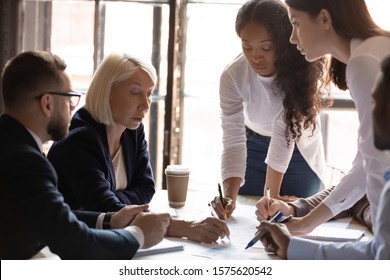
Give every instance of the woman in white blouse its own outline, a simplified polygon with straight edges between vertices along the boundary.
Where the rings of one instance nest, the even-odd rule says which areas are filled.
[[[310,63],[288,42],[292,29],[285,4],[278,0],[253,0],[244,4],[238,12],[236,20],[236,31],[242,42],[243,53],[230,63],[221,75],[220,86],[220,104],[222,111],[223,149],[221,169],[225,198],[224,206],[218,198],[213,199],[214,206],[221,216],[230,216],[233,212],[238,194],[253,195],[263,195],[267,186],[271,197],[280,199],[289,200],[293,197],[307,197],[319,191],[327,181],[326,169],[319,116],[319,110],[323,101],[318,85],[323,73],[323,64],[319,61]]]
[[[374,145],[372,118],[372,91],[377,77],[380,72],[380,65],[383,58],[390,54],[390,32],[382,29],[371,18],[364,0],[321,0],[316,1],[308,0],[286,0],[289,10],[289,15],[293,28],[290,40],[305,56],[308,61],[314,61],[328,54],[332,56],[329,71],[330,79],[339,89],[348,89],[355,104],[359,119],[358,142],[358,150],[351,169],[325,200],[306,216],[292,219],[287,225],[293,235],[300,235],[308,233],[318,225],[328,220],[340,212],[351,207],[357,201],[366,194],[370,204],[374,235],[376,231],[376,216],[379,200],[384,184],[384,174],[388,167],[389,160],[387,154],[378,150]]]
[[[259,230],[264,229],[270,231],[268,237],[261,240],[268,251],[273,251],[282,258],[293,259],[372,259],[390,260],[390,220],[388,216],[390,212],[390,171],[386,171],[383,177],[386,182],[381,193],[378,208],[375,237],[373,240],[356,242],[325,242],[310,240],[298,237],[293,237],[285,227],[285,225],[266,222],[261,223]],[[390,150],[390,110],[388,109],[390,105],[390,56],[387,56],[381,64],[381,72],[378,77],[376,85],[372,95],[375,102],[374,108],[372,113],[373,123],[373,135],[375,147],[383,151]]]

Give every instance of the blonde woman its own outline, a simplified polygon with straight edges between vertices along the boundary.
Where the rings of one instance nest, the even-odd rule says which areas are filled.
[[[54,143],[49,152],[48,157],[58,172],[59,182],[59,190],[64,194],[65,200],[73,209],[80,209],[105,212],[116,211],[128,205],[136,205],[149,203],[155,191],[155,184],[149,160],[149,154],[142,121],[150,108],[151,98],[157,80],[155,69],[149,64],[137,58],[124,54],[109,54],[100,64],[94,75],[86,97],[86,105],[78,110],[72,118],[69,135],[62,141]],[[194,221],[172,220],[167,235],[177,237],[186,237],[192,240],[202,242],[212,242],[223,236],[228,235],[229,231],[225,223],[215,218],[209,217],[200,221]]]

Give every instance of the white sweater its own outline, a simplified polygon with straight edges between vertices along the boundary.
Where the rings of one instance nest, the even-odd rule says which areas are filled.
[[[246,167],[246,144],[245,125],[258,134],[272,137],[266,160],[267,164],[275,170],[285,174],[287,169],[295,146],[293,141],[288,147],[285,135],[286,124],[283,118],[283,95],[272,90],[272,83],[275,77],[263,77],[258,75],[249,64],[242,53],[224,69],[220,81],[220,104],[222,112],[223,148],[221,163],[222,182],[231,177],[238,177],[242,179],[243,186]],[[317,127],[312,136],[312,130],[306,130],[296,144],[299,150],[311,168],[321,180],[325,186],[328,186],[327,168],[324,155],[320,122],[319,116],[317,116]]]
[[[351,169],[335,189],[324,201],[325,204],[332,212],[335,215],[344,210],[349,208],[366,193],[370,203],[372,219],[375,234],[375,220],[380,195],[384,185],[383,173],[388,169],[389,159],[386,152],[381,152],[375,148],[373,138],[372,112],[374,101],[372,97],[372,92],[375,82],[380,71],[380,64],[384,57],[390,54],[390,38],[377,36],[370,38],[364,41],[356,39],[351,40],[351,56],[347,64],[346,75],[349,89],[351,96],[355,103],[359,119],[358,142],[358,150]]]

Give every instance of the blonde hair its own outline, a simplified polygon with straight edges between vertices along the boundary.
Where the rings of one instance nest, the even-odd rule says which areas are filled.
[[[129,78],[134,74],[136,70],[141,69],[145,71],[150,77],[155,85],[157,84],[157,77],[155,68],[150,64],[138,58],[132,57],[124,53],[120,54],[112,53],[105,57],[94,74],[86,95],[86,107],[88,111],[95,120],[106,125],[111,125],[114,123],[110,107],[109,100],[112,87],[117,83],[125,80]]]

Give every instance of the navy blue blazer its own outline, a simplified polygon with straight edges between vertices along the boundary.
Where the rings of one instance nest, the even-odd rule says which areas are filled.
[[[93,211],[117,211],[127,205],[149,203],[155,192],[155,185],[145,138],[144,127],[142,123],[135,131],[127,129],[122,133],[121,142],[128,184],[125,190],[117,191],[115,175],[108,145],[105,125],[97,122],[93,119],[85,107],[81,107],[73,116],[68,136],[61,141],[54,143],[48,152],[48,157],[57,172],[59,180],[59,190],[64,195],[65,201],[73,209],[81,209]]]
[[[29,259],[45,246],[49,246],[50,250],[63,259],[131,259],[139,247],[138,241],[126,230],[102,230],[92,229],[78,219],[86,221],[94,227],[99,213],[77,211],[77,217],[64,202],[63,197],[57,189],[57,178],[54,168],[41,152],[33,137],[18,121],[8,115],[4,114],[0,118],[0,219],[1,223],[0,238],[0,259]]]

